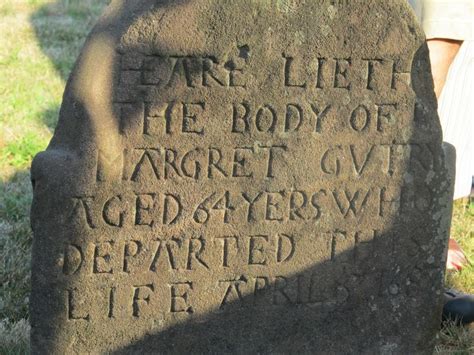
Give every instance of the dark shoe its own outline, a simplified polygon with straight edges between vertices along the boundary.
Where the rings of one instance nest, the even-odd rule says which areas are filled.
[[[474,295],[464,294],[452,289],[445,291],[444,295],[445,297],[445,303],[443,309],[443,322],[450,321],[457,325],[465,325],[474,322]]]

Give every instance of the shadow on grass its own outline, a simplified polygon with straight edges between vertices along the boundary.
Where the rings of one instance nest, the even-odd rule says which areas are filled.
[[[60,0],[53,3],[49,3],[42,6],[31,16],[30,20],[36,35],[37,41],[41,49],[48,57],[62,80],[66,82],[85,40],[87,36],[103,9],[111,0],[84,0],[78,1]],[[60,105],[58,104],[47,109],[41,116],[43,122],[52,133],[55,128],[58,120]]]
[[[3,148],[1,158],[5,165],[7,160],[13,175],[5,180],[0,180],[0,319],[7,319],[14,322],[24,318],[28,318],[28,309],[30,289],[31,250],[32,236],[29,217],[32,198],[30,172],[25,167],[42,146],[33,133],[25,136],[21,141],[12,142]],[[98,0],[72,1],[62,0],[41,7],[30,18],[39,46],[48,57],[56,69],[59,76],[66,81],[87,34],[108,0]],[[50,107],[41,114],[41,119],[51,132],[55,129],[58,119],[60,104]]]
[[[435,348],[435,354],[451,354],[468,355],[473,354],[474,350],[474,327],[470,326],[460,326],[453,323],[444,323],[442,328],[438,334],[439,339],[438,344]]]
[[[29,215],[32,197],[29,170],[22,170],[17,172],[6,182],[0,181],[0,298],[1,302],[0,313],[0,319],[8,319],[12,321],[17,321],[28,316],[28,308],[30,288],[30,269],[32,236]]]
[[[55,105],[44,111],[41,117],[43,122],[48,128],[53,133],[56,126],[59,114],[60,109],[60,105]]]
[[[0,355],[18,355],[29,354],[29,336],[30,328],[27,320],[23,319],[16,322],[14,321],[0,320]]]

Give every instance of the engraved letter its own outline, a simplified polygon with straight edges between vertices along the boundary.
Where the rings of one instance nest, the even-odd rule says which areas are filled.
[[[189,239],[188,244],[187,270],[194,270],[193,268],[193,264],[192,259],[196,260],[198,264],[200,264],[206,268],[207,269],[209,269],[209,267],[204,261],[201,257],[201,255],[205,248],[206,244],[205,240],[201,237],[202,238],[193,238]],[[199,244],[196,247],[195,244]]]
[[[150,294],[154,292],[154,285],[152,284],[146,284],[148,285],[134,286],[133,287],[133,292],[132,311],[132,315],[137,318],[140,317],[141,310],[140,309],[140,303],[144,303],[149,304],[150,300]],[[144,292],[146,296],[143,295]]]
[[[119,175],[123,167],[123,160],[124,162],[122,151],[120,154],[113,156],[111,154],[107,154],[100,150],[98,152],[97,162],[96,181],[106,181],[107,178],[111,177],[115,177]]]
[[[333,191],[333,196],[336,203],[340,211],[344,218],[348,217],[348,216],[351,211],[354,217],[358,217],[359,213],[363,211],[367,203],[369,195],[371,194],[371,190],[369,188],[360,202],[360,197],[359,197],[363,190],[359,189],[352,194],[348,190],[344,190],[344,199],[339,198],[339,192],[336,190]]]
[[[249,204],[247,214],[247,222],[251,222],[251,221],[256,219],[255,214],[254,206],[257,200],[261,197],[262,193],[263,192],[258,193],[253,199],[247,194],[244,192],[243,191],[242,195],[245,200]]]
[[[233,165],[232,176],[235,177],[252,177],[254,173],[250,172],[246,172],[246,164],[247,160],[244,154],[249,151],[253,153],[253,148],[242,147],[240,148],[238,147],[234,149]]]
[[[159,104],[154,104],[148,108],[148,113],[145,117],[144,121],[143,132],[144,135],[155,136],[159,135],[160,130],[157,126],[162,123],[164,126],[164,130],[166,134],[171,134],[171,122],[172,112],[174,107],[174,103],[161,103]]]
[[[167,86],[172,86],[175,81],[175,80],[180,78],[181,74],[182,73],[183,73],[186,80],[186,86],[189,87],[194,87],[188,63],[188,58],[179,57],[175,56],[177,57],[170,57],[171,62],[174,62],[172,72],[169,79],[167,83]]]
[[[342,151],[342,147],[340,146],[335,146],[337,147],[330,148],[326,150],[321,159],[321,170],[326,174],[330,175],[339,176],[340,172],[340,161],[338,155],[337,156],[337,151]],[[336,153],[336,154],[332,154],[330,153]]]
[[[350,90],[351,85],[349,81],[347,76],[348,74],[348,68],[350,68],[351,64],[351,59],[336,59],[335,67],[334,82],[334,88],[341,88],[345,89]]]
[[[293,83],[293,81],[291,77],[291,65],[294,59],[293,57],[286,57],[283,55],[284,61],[285,59],[284,74],[284,85],[287,87],[302,87],[302,88],[306,87],[306,82],[298,83]]]
[[[254,290],[254,295],[255,299],[258,297],[264,296],[266,289],[267,291],[270,287],[269,277],[255,277]]]
[[[327,58],[317,58],[318,66],[317,80],[316,84],[316,88],[321,89],[323,89],[323,85],[325,82],[323,74],[323,66],[326,67],[325,62],[326,64]]]
[[[318,199],[320,194],[324,195],[325,196],[327,195],[325,190],[323,189],[320,190],[312,195],[311,200],[311,204],[316,211],[316,213],[314,217],[313,218],[314,220],[318,220],[321,216],[322,214]]]
[[[306,206],[307,202],[307,198],[306,194],[302,191],[301,191],[296,190],[291,192],[290,198],[289,219],[291,220],[295,220],[299,218],[301,219],[305,219],[303,215],[301,214],[300,210]],[[298,197],[299,195],[301,198],[301,203],[297,203]]]
[[[213,147],[209,148],[208,165],[208,178],[211,179],[214,177],[213,172],[213,167],[218,171],[225,177],[227,177],[227,175],[224,169],[220,164],[220,163],[222,159],[222,155],[221,151],[217,148],[211,148]]]
[[[193,289],[193,282],[179,282],[177,283],[169,284],[170,288],[171,295],[170,310],[171,313],[193,313],[193,307],[188,305],[188,291]]]
[[[159,240],[154,240],[157,242],[154,254],[153,259],[150,265],[149,270],[155,272],[158,270],[158,264],[159,260],[163,247],[166,247],[168,258],[168,262],[171,269],[176,270],[177,268],[173,252],[173,248],[176,252],[176,247],[181,248],[181,244],[179,240],[170,239],[166,242],[162,242],[164,241],[157,239]]]
[[[112,241],[107,241],[96,244],[94,249],[93,266],[93,273],[97,274],[98,273],[113,273],[112,268],[110,265],[112,256],[113,252],[112,248],[115,242]]]
[[[287,104],[286,108],[285,127],[285,132],[294,131],[292,132],[298,131],[303,121],[303,110],[300,105],[294,104]],[[293,118],[296,119],[296,123],[295,123],[293,128],[291,127],[292,125]]]
[[[84,196],[86,197],[73,197],[72,200],[76,202],[73,208],[72,215],[73,216],[78,215],[81,219],[85,214],[85,220],[88,226],[93,229],[97,227],[93,220],[92,215],[92,211],[91,204],[93,200],[94,202],[94,197],[90,197]]]
[[[183,207],[180,200],[179,196],[171,194],[165,194],[163,205],[163,225],[169,225],[174,224],[178,220],[181,215],[182,209]]]
[[[232,132],[234,133],[242,133],[249,132],[250,128],[250,107],[248,103],[244,102],[240,104],[233,104],[233,109]],[[241,114],[242,110],[245,111]],[[243,123],[239,123],[239,121],[242,122]]]
[[[226,236],[222,237],[215,237],[218,239],[222,239],[223,246],[222,261],[222,266],[225,267],[229,267],[229,248],[230,240],[233,240],[236,246],[238,246],[238,237],[234,236]]]
[[[84,260],[83,252],[81,247],[76,245],[70,244],[72,245],[67,245],[64,255],[63,274],[68,275],[72,275],[78,272],[82,265]]]
[[[115,318],[114,314],[115,296],[116,291],[116,287],[111,287],[109,293],[109,305],[108,314],[108,318]]]
[[[311,106],[312,110],[316,117],[315,130],[316,133],[321,133],[322,131],[322,122],[326,117],[332,106],[328,104],[327,106],[320,110],[316,105],[311,104]]]
[[[238,68],[236,62],[231,60],[232,61],[228,61],[225,65],[225,67],[229,72],[229,87],[246,87],[245,73],[244,68]],[[249,50],[247,50],[247,54],[244,55],[248,58],[248,54]]]
[[[182,120],[182,133],[192,133],[200,135],[204,134],[204,128],[196,128],[192,126],[197,123],[198,117],[204,111],[205,107],[205,102],[200,102],[198,103],[183,103],[182,110],[183,119]]]
[[[393,123],[394,119],[393,113],[397,110],[397,105],[395,104],[378,104],[380,105],[376,105],[377,109],[377,129],[379,132],[383,131],[384,127],[382,120],[382,117],[387,123],[388,124]]]
[[[171,149],[165,149],[164,170],[164,178],[168,180],[171,176],[171,172],[175,171],[174,172],[177,176],[181,177],[181,174],[178,168],[176,159],[178,154],[177,150]]]
[[[142,247],[142,243],[139,241],[132,240],[130,241],[125,243],[124,247],[123,268],[123,272],[130,273],[129,264],[129,260],[131,257],[135,257],[141,251]]]
[[[125,210],[119,210],[117,204],[118,203],[122,202],[122,195],[118,195],[112,197],[105,202],[102,213],[103,220],[109,225],[121,228],[123,225],[125,214]]]
[[[295,242],[292,236],[285,235],[280,233],[277,237],[277,244],[276,259],[277,263],[282,263],[288,261],[293,257],[295,250]]]
[[[156,193],[147,193],[145,194],[138,194],[136,197],[135,225],[145,225],[153,227],[154,223],[153,215],[151,215],[151,211],[154,211],[156,202],[155,201]]]
[[[277,149],[281,149],[285,152],[287,150],[287,146],[281,145],[283,146],[262,146],[259,148],[265,149],[269,149],[269,153],[267,163],[267,168],[266,177],[269,178],[274,178],[273,164],[275,160],[275,156],[274,156],[276,148]]]
[[[379,217],[385,217],[390,214],[395,216],[399,215],[400,211],[401,203],[401,191],[389,189],[385,187],[380,188],[379,209]]]
[[[151,155],[151,151],[157,151],[157,149],[136,149],[139,150],[143,150],[143,153],[139,161],[136,165],[131,177],[132,182],[133,181],[137,181],[142,167],[145,163],[147,160],[151,167],[154,174],[154,176],[158,181],[160,178],[160,174],[158,168],[153,160],[152,156]]]
[[[218,67],[218,63],[216,59],[211,57],[205,57],[207,58],[203,58],[203,63],[202,80],[203,86],[207,87],[211,86],[209,78],[212,78],[214,82],[218,83],[221,86],[226,86],[227,84],[224,80],[216,76],[215,71],[215,67]]]
[[[267,193],[266,206],[265,215],[265,219],[271,221],[283,221],[283,217],[278,215],[279,205],[279,201],[276,200],[279,199],[283,197],[285,192],[281,191],[275,193],[269,192]]]
[[[371,116],[370,112],[368,108],[362,104],[361,104],[354,109],[351,114],[350,121],[350,125],[352,129],[358,132],[364,131],[369,125],[370,124]]]
[[[259,132],[268,132],[272,133],[275,131],[277,120],[277,114],[275,110],[272,106],[268,105],[264,105],[258,109],[256,114],[255,123],[256,127]]]
[[[90,320],[90,316],[88,313],[80,315],[78,311],[77,310],[77,305],[85,303],[86,302],[77,302],[77,300],[75,296],[77,293],[77,289],[70,289],[68,290],[67,291],[67,302],[68,316],[68,320],[84,320],[88,321]]]
[[[383,60],[379,59],[362,59],[367,62],[367,81],[366,88],[369,90],[374,90],[374,71],[376,64],[381,64]]]
[[[192,157],[193,153],[197,153],[201,152],[201,148],[196,148],[185,153],[182,158],[180,166],[184,177],[188,177],[197,180],[199,179],[201,171],[201,164],[197,158]],[[190,161],[193,166],[192,171],[189,171],[187,165],[188,167],[188,161]]]
[[[218,282],[221,283],[228,283],[228,288],[227,286],[226,291],[222,300],[219,308],[221,309],[225,307],[227,303],[234,302],[238,299],[242,304],[244,300],[242,294],[240,290],[240,284],[248,282],[247,281],[247,279],[242,275],[239,279],[233,280],[223,280]]]
[[[291,303],[291,299],[285,291],[288,285],[288,282],[286,278],[282,276],[276,276],[274,284],[273,303],[275,305],[277,305],[287,303]]]
[[[249,237],[248,256],[248,265],[265,265],[267,264],[265,252],[265,248],[264,243],[268,243],[268,236],[264,235],[255,235]]]
[[[350,149],[353,166],[356,173],[359,177],[362,174],[371,156],[375,146],[373,144],[365,155],[365,157],[359,164],[356,154],[356,146],[354,145],[350,145]]]

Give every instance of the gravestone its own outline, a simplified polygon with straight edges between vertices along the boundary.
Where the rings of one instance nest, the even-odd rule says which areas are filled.
[[[453,152],[443,148],[424,37],[405,1],[327,0],[301,1],[225,0],[115,1],[110,5],[89,36],[66,87],[59,122],[49,148],[35,158],[32,169],[33,192],[32,225],[34,232],[31,316],[33,353],[201,353],[431,353],[440,318],[445,256],[451,209]]]

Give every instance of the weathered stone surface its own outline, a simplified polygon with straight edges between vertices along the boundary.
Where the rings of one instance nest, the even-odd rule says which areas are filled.
[[[34,189],[32,224],[34,230],[33,283],[31,302],[32,346],[33,353],[138,352],[194,352],[430,353],[439,322],[446,241],[449,226],[451,182],[446,168],[424,37],[404,1],[311,1],[203,0],[141,1],[113,1],[86,42],[66,89],[58,126],[48,150],[35,158],[32,170]]]

